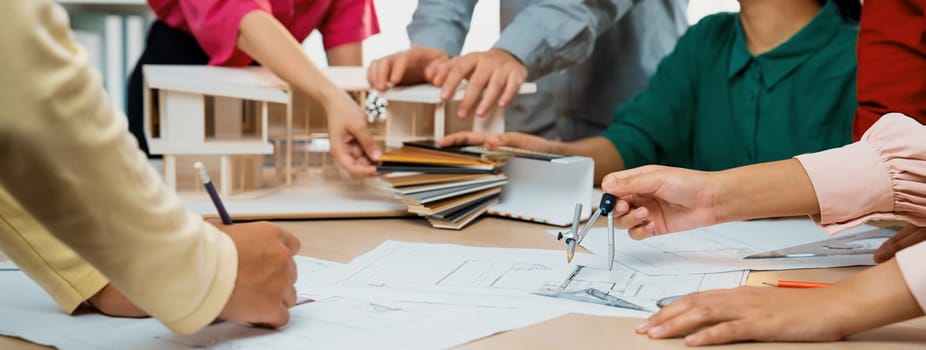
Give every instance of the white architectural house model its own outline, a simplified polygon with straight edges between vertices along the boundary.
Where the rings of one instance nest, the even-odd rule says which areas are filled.
[[[379,192],[375,186],[342,175],[329,156],[325,114],[319,103],[296,91],[271,73],[259,67],[231,68],[200,66],[145,66],[145,132],[151,153],[162,155],[164,181],[183,196],[189,209],[208,216],[215,212],[202,189],[192,165],[198,160],[204,163],[232,215],[241,219],[382,216],[405,215],[405,209],[386,192]],[[393,89],[383,94],[388,103],[388,117],[371,125],[374,135],[383,145],[394,147],[407,140],[438,139],[449,133],[466,130],[504,131],[503,108],[486,118],[457,118],[456,107],[464,94],[461,88],[450,102],[441,100],[439,87],[420,85]],[[362,67],[340,67],[327,69],[328,75],[338,86],[352,94],[362,104],[369,89]],[[520,93],[535,92],[534,84],[523,84]]]

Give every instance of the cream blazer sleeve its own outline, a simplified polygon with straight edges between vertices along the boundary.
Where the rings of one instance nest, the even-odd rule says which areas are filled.
[[[12,198],[9,193],[0,186],[0,250],[4,251],[15,263],[50,295],[64,312],[71,313],[84,301],[88,299],[105,286],[109,282],[101,273],[81,258],[73,251],[53,236]]]
[[[102,89],[99,76],[88,65],[87,54],[72,41],[66,11],[50,0],[0,1],[0,161],[0,186],[51,234],[103,274],[133,302],[177,333],[190,333],[210,323],[222,310],[232,291],[237,271],[237,251],[230,238],[182,207],[180,199],[166,187],[138,150],[136,142],[127,132],[125,117],[113,111]]]

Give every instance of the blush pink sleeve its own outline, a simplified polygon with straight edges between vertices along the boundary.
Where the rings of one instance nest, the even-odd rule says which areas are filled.
[[[380,32],[378,20],[372,0],[341,0],[333,2],[325,21],[319,29],[322,36],[325,49],[330,49],[342,45],[361,41]]]
[[[821,213],[813,217],[823,229],[832,234],[864,223],[871,220],[901,220],[920,226],[926,226],[926,127],[900,113],[891,113],[883,116],[865,133],[860,141],[843,147],[816,153],[797,156],[809,176],[819,202]]]
[[[237,48],[237,39],[241,20],[244,16],[253,11],[264,11],[271,14],[271,6],[268,0],[227,1],[219,0],[180,0],[181,8],[191,33],[210,58],[209,65],[244,66],[251,62],[252,58]]]

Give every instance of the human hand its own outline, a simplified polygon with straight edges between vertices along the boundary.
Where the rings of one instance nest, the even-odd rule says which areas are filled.
[[[657,235],[686,230],[718,223],[718,218],[715,208],[716,195],[724,184],[711,173],[663,166],[650,165],[632,169],[615,172],[605,176],[602,182],[602,190],[619,197],[618,208],[628,208],[620,202],[626,202],[631,211],[617,217],[616,225],[622,228],[628,228],[630,236],[635,239],[641,239]]]
[[[106,315],[116,317],[130,317],[137,318],[150,316],[146,312],[142,310],[126,298],[124,294],[111,284],[108,284],[88,299],[87,302],[98,311]]]
[[[429,80],[425,75],[425,70],[432,62],[449,58],[448,54],[441,49],[433,48],[428,48],[414,45],[407,50],[383,57],[379,59],[372,61],[368,69],[367,75],[367,79],[370,85],[375,89],[381,91],[387,90],[390,86],[423,83]]]
[[[743,287],[690,294],[667,305],[636,328],[636,332],[656,339],[680,337],[685,336],[686,345],[699,346],[752,340],[761,341],[832,341],[841,339],[856,329],[844,323],[852,323],[854,318],[840,313],[853,309],[846,305],[854,305],[852,296],[848,289],[837,285],[829,287],[809,289],[794,289],[755,287]]]
[[[455,133],[446,136],[439,141],[439,146],[444,147],[458,145],[471,145],[482,146],[489,149],[493,149],[501,146],[505,146],[540,152],[551,153],[555,153],[553,142],[537,136],[515,132],[498,133],[470,131],[464,131]]]
[[[269,222],[255,222],[230,225],[215,225],[231,238],[237,248],[238,256],[237,275],[233,291],[218,319],[252,324],[267,327],[281,327],[289,321],[289,307],[295,305],[297,296],[294,285],[297,277],[297,272],[293,257],[300,250],[300,241],[294,236]]]
[[[887,261],[894,257],[895,254],[901,250],[926,240],[926,227],[918,227],[912,224],[908,224],[892,237],[884,242],[874,253],[874,261],[877,263],[882,263]]]
[[[427,68],[426,75],[433,84],[441,87],[441,97],[446,100],[452,98],[462,80],[468,80],[463,99],[458,106],[457,113],[459,117],[467,117],[479,101],[474,113],[481,117],[487,114],[496,107],[506,107],[517,94],[527,77],[527,70],[524,64],[507,51],[495,48],[487,51],[474,52],[458,57],[433,64]]]
[[[372,136],[367,123],[366,117],[360,107],[343,92],[338,92],[338,94],[325,99],[330,145],[331,156],[353,176],[373,176],[376,172],[376,167],[372,164],[381,157],[382,152]]]

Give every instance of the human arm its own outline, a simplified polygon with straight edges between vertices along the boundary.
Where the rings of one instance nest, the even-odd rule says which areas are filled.
[[[365,116],[358,105],[342,90],[337,87],[305,54],[299,44],[275,18],[263,11],[252,11],[244,16],[240,24],[240,32],[237,40],[239,48],[256,59],[275,74],[294,87],[321,102],[326,111],[332,156],[354,176],[370,176],[376,173],[373,162],[381,156],[381,151],[370,133]]]
[[[758,341],[835,341],[852,334],[924,315],[923,310],[908,288],[909,277],[905,274],[894,259],[864,271],[826,288],[800,289],[750,287],[694,293],[672,302],[636,328],[637,332],[658,339],[684,336],[687,345],[696,346],[753,340]],[[919,245],[926,247],[926,242]]]
[[[433,84],[441,86],[443,99],[450,98],[463,80],[467,80],[466,90],[457,111],[459,117],[465,117],[475,112],[475,116],[484,116],[497,107],[505,107],[514,99],[520,86],[527,80],[534,80],[555,70],[567,68],[582,62],[591,55],[599,34],[609,29],[633,7],[633,2],[629,0],[592,1],[584,0],[542,0],[526,5],[502,31],[498,40],[490,50],[473,52],[428,67],[427,75]]]
[[[638,238],[727,221],[778,216],[809,215],[831,234],[871,220],[902,220],[917,226],[926,226],[926,193],[921,180],[926,174],[926,127],[897,113],[882,116],[859,142],[840,148],[798,156],[794,159],[746,166],[718,172],[704,172],[657,166],[651,166],[610,174],[603,180],[603,190],[630,201],[632,207],[644,207],[648,214],[643,218],[623,217],[618,220],[623,227],[630,227],[633,235]],[[685,218],[679,215],[695,215],[699,224],[692,224],[691,217]],[[699,193],[698,199],[681,193]],[[680,204],[684,210],[668,211]]]
[[[618,226],[628,228],[631,236],[638,239],[730,221],[767,217],[806,215],[819,212],[814,190],[799,161],[792,159],[746,166],[718,172],[708,172],[653,165],[641,167],[609,174],[602,181],[603,191],[613,194],[629,204],[631,215],[620,215],[617,220]]]
[[[620,155],[611,142],[602,137],[591,137],[572,142],[563,142],[548,140],[541,137],[517,132],[508,132],[499,134],[488,132],[463,131],[448,135],[440,141],[440,146],[444,147],[456,145],[478,145],[491,149],[503,146],[511,147],[540,152],[590,157],[595,161],[595,184],[607,174],[624,168],[623,161]]]
[[[325,50],[329,66],[362,66],[363,62],[363,55],[362,44],[358,42],[346,44]]]
[[[287,321],[280,313],[293,285],[278,280],[255,289],[253,281],[263,281],[267,275],[286,274],[290,267],[286,262],[290,250],[281,242],[285,236],[280,230],[255,234],[268,239],[260,242],[246,241],[223,233],[184,208],[179,198],[168,189],[137,147],[137,143],[126,131],[125,117],[113,111],[101,87],[99,76],[88,64],[86,53],[72,41],[65,11],[50,0],[0,3],[0,49],[18,54],[1,56],[0,104],[7,106],[0,120],[0,184],[19,205],[48,231],[106,277],[134,303],[176,332],[189,333],[209,324],[219,316],[234,321],[281,325]],[[252,265],[259,264],[254,254],[272,258],[259,263],[273,274],[256,274]],[[242,230],[257,231],[244,226]]]
[[[853,123],[853,139],[857,140],[883,115],[890,112],[899,112],[916,119],[922,124],[926,124],[926,105],[922,101],[922,97],[926,95],[926,84],[922,84],[926,76],[926,48],[923,44],[923,38],[926,33],[926,16],[922,11],[923,3],[913,4],[913,1],[887,1],[874,6],[865,6],[862,11],[857,46],[858,71],[857,78],[857,94],[859,107],[856,111]]]

